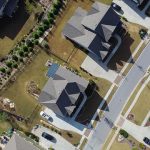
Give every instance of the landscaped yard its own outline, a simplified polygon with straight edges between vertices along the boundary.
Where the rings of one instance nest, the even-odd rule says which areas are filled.
[[[146,116],[150,110],[150,104],[149,106],[150,98],[150,82],[149,82],[144,89],[138,99],[135,105],[131,111],[131,112],[129,113],[134,114],[134,121],[137,123],[135,124],[141,125],[141,124]]]
[[[31,8],[33,9],[31,14],[29,14],[26,10],[26,9],[25,5],[23,1],[20,1],[19,3],[19,7],[15,14],[13,18],[4,18],[0,20],[0,57],[6,56],[9,52],[16,44],[16,43],[22,39],[24,35],[28,34],[29,32],[33,27],[36,23],[36,19],[35,14],[42,11],[41,7],[37,6]]]
[[[127,29],[127,33],[124,38],[123,36],[122,43],[119,48],[115,54],[111,59],[108,64],[108,67],[111,69],[118,71],[118,70],[120,71],[124,66],[128,60],[132,55],[134,51],[139,44],[141,40],[140,36],[139,35],[139,31],[142,27],[139,25],[128,22],[124,22],[125,25],[126,23]]]

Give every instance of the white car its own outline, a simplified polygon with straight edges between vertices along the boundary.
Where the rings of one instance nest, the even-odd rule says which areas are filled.
[[[43,111],[41,111],[40,114],[40,116],[47,120],[49,122],[53,122],[53,121],[52,117],[47,114]]]

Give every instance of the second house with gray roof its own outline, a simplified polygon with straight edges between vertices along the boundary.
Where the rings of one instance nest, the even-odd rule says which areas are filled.
[[[64,28],[62,32],[63,35],[72,41],[78,44],[89,51],[90,52],[97,56],[103,61],[110,52],[111,47],[112,45],[110,41],[112,37],[120,27],[121,22],[120,21],[120,17],[114,11],[110,6],[97,2],[95,2],[92,6],[92,8],[88,12],[80,7],[77,8],[74,14],[67,23]]]

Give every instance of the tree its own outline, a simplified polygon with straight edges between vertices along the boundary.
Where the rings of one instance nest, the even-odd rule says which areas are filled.
[[[7,113],[3,112],[0,112],[0,121],[4,121],[8,119],[8,117]]]
[[[44,32],[45,30],[43,26],[39,26],[38,30]]]

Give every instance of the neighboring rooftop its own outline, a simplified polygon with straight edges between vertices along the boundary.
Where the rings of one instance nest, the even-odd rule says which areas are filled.
[[[74,14],[67,23],[63,30],[63,35],[67,37],[73,41],[79,44],[86,49],[100,57],[103,60],[108,53],[111,45],[110,46],[109,40],[111,37],[120,21],[120,19],[119,17],[110,6],[97,2],[95,2],[92,6],[91,10],[87,12],[87,11],[79,7],[76,10]]]
[[[39,150],[39,149],[29,142],[28,142],[22,137],[15,133],[14,133],[10,140],[3,150]]]
[[[39,97],[39,102],[51,109],[57,114],[61,116],[69,116],[72,114],[76,107],[79,99],[82,97],[83,97],[83,93],[87,87],[89,82],[82,78],[68,70],[60,66],[59,66],[56,71],[54,68],[55,67],[51,66],[53,72],[45,86],[44,87]],[[49,72],[51,72],[50,69]],[[54,72],[53,71],[54,70],[55,70]]]
[[[12,17],[13,12],[14,12],[17,6],[17,4],[19,0],[0,0],[0,16],[7,15],[7,16]]]

